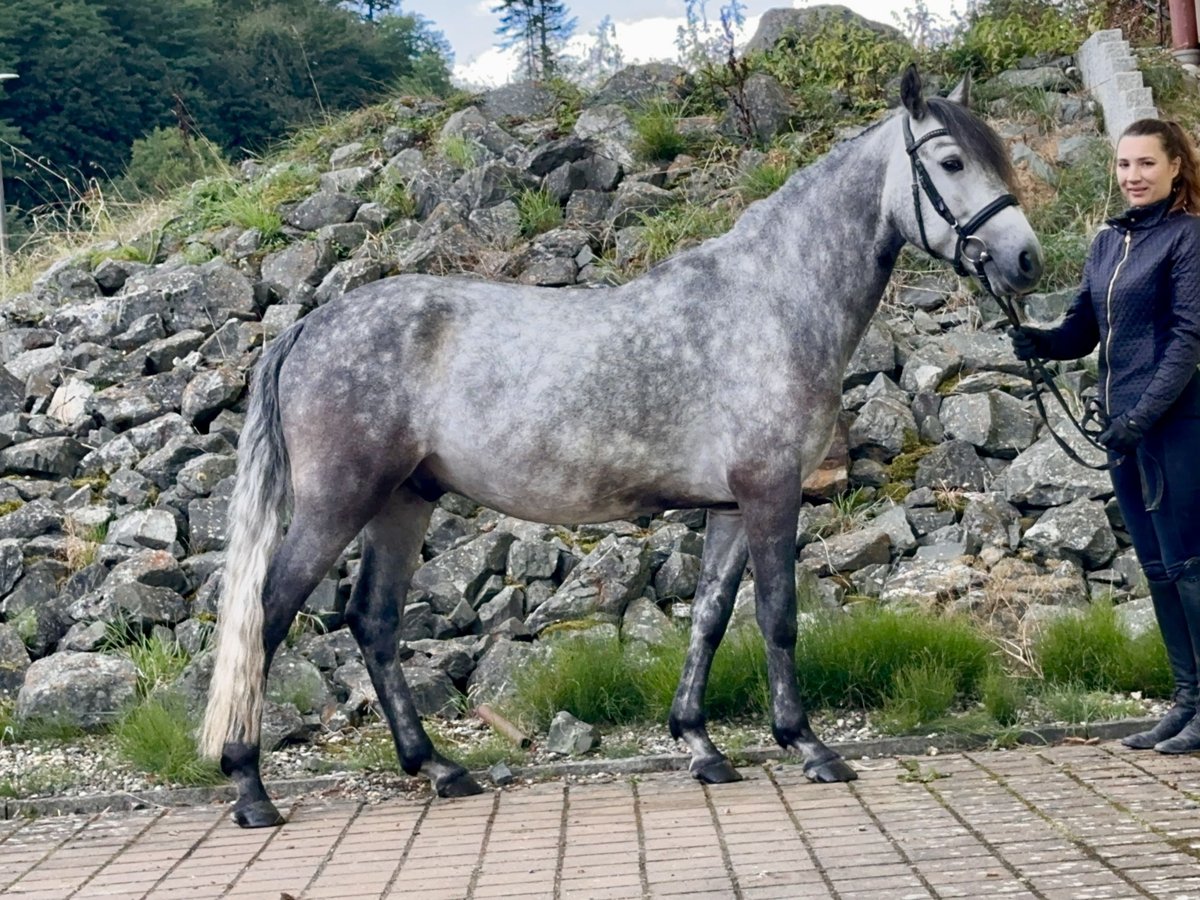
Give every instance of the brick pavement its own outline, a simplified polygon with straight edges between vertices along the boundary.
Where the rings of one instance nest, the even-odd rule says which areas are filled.
[[[861,779],[851,785],[811,785],[795,765],[750,766],[740,784],[705,788],[679,772],[584,784],[538,783],[459,800],[391,801],[374,805],[301,799],[282,806],[290,821],[283,829],[242,831],[216,806],[0,822],[0,895],[23,900],[218,898],[265,900],[401,897],[428,900],[470,898],[797,898],[1044,898],[1050,900],[1117,898],[1200,898],[1200,759],[1128,752],[1113,743],[956,754],[915,759],[858,761]]]

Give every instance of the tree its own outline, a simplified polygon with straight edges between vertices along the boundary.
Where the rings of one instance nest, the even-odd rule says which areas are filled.
[[[398,11],[400,7],[400,0],[333,0],[333,6],[344,6],[357,13],[365,20],[369,22],[374,22],[388,14],[394,9]]]
[[[745,24],[746,4],[740,0],[731,0],[719,8],[719,29],[707,17],[707,0],[685,0],[685,24],[677,28],[676,45],[681,61],[689,65],[700,65],[707,62],[718,62],[728,58],[733,50],[736,34]]]
[[[505,0],[491,9],[500,16],[501,25],[495,32],[502,38],[498,45],[503,49],[519,46],[521,55],[519,70],[523,77],[534,80],[552,77],[558,68],[557,56],[561,48],[574,32],[577,20],[569,15],[569,9],[565,4],[554,0]]]
[[[592,35],[592,42],[582,59],[574,63],[571,69],[570,76],[575,80],[588,85],[597,83],[621,68],[624,64],[623,53],[616,41],[616,28],[610,16],[606,15],[601,19]]]

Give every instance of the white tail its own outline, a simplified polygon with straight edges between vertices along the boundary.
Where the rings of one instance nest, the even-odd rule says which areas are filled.
[[[266,678],[263,633],[263,589],[269,564],[282,539],[289,489],[289,463],[280,425],[278,397],[278,375],[281,364],[300,333],[303,321],[278,336],[258,364],[245,426],[239,438],[237,480],[229,511],[228,548],[218,614],[215,660],[206,713],[199,740],[200,752],[217,760],[226,742],[258,744]]]

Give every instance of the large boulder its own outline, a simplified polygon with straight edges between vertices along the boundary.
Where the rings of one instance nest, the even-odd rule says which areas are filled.
[[[800,9],[780,8],[767,10],[760,19],[758,27],[745,48],[745,52],[773,50],[782,42],[787,46],[802,45],[812,40],[822,25],[829,21],[852,23],[874,32],[884,38],[900,41],[905,41],[903,34],[894,27],[868,19],[841,5],[819,5]]]
[[[129,659],[96,653],[62,652],[36,661],[29,667],[24,684],[18,693],[16,713],[20,721],[42,720],[89,729],[94,729],[110,724],[137,699],[137,669]]]

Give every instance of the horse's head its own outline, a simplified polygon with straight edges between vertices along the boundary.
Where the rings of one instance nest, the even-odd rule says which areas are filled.
[[[902,79],[901,94],[904,109],[897,116],[904,141],[897,144],[889,166],[885,201],[904,238],[932,255],[950,261],[960,274],[982,277],[1000,294],[1021,294],[1033,289],[1042,272],[1042,250],[1016,199],[1013,170],[1006,146],[990,127],[969,111],[969,81],[965,78],[948,98],[923,98],[917,67],[909,66]]]

